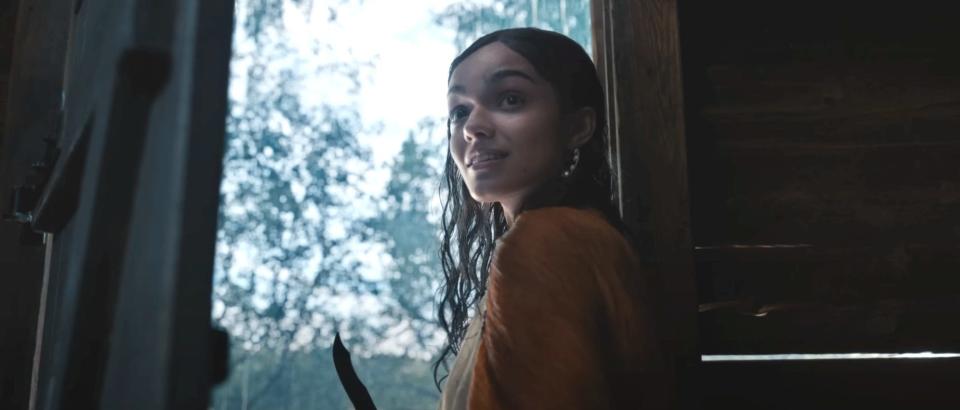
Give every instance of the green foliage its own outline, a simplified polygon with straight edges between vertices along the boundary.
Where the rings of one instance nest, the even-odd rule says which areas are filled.
[[[471,43],[482,35],[499,29],[515,27],[535,27],[563,33],[579,43],[587,50],[591,50],[590,0],[503,0],[491,2],[474,0],[459,2],[448,7],[435,17],[438,24],[456,28],[456,44],[459,50],[463,50]]]
[[[391,177],[386,188],[386,196],[380,201],[378,215],[365,221],[371,233],[371,239],[385,244],[392,261],[386,267],[389,274],[387,280],[392,302],[391,309],[396,309],[396,315],[409,318],[410,326],[416,340],[414,348],[420,351],[431,351],[430,340],[439,334],[433,312],[434,302],[432,295],[439,285],[439,258],[436,249],[439,242],[439,227],[436,221],[431,221],[431,200],[435,199],[440,179],[438,154],[444,149],[438,141],[430,142],[435,130],[439,129],[437,121],[427,120],[420,123],[419,132],[425,141],[419,142],[416,134],[412,130],[402,145],[400,153],[390,165]]]
[[[218,260],[214,298],[224,306],[215,319],[233,334],[233,342],[249,348],[278,348],[289,345],[297,335],[312,332],[327,341],[334,330],[330,321],[317,323],[315,305],[324,296],[320,289],[365,289],[371,286],[355,274],[359,263],[347,257],[351,250],[343,237],[329,235],[330,230],[341,225],[348,235],[357,229],[349,220],[338,219],[338,211],[348,206],[337,190],[358,174],[347,166],[349,161],[368,161],[369,155],[355,137],[363,127],[355,107],[309,107],[302,102],[299,89],[303,79],[296,69],[296,59],[281,41],[248,53],[235,53],[233,80],[245,85],[240,98],[233,98],[227,124],[227,142],[218,237]],[[262,19],[258,34],[251,37],[263,39],[268,35],[265,27],[272,27],[274,16],[251,13],[243,23]],[[347,66],[332,73],[355,81],[357,71]],[[252,1],[253,11],[263,1]],[[286,59],[292,64],[276,64]]]
[[[330,296],[347,292],[362,293],[375,286],[356,274],[360,262],[349,257],[353,251],[347,240],[360,226],[340,214],[351,205],[342,189],[361,178],[350,162],[369,163],[369,152],[355,138],[364,129],[356,107],[323,105],[317,107],[304,104],[301,93],[304,73],[298,70],[297,55],[283,42],[279,16],[281,0],[252,0],[240,3],[236,41],[253,41],[254,48],[235,47],[233,63],[233,86],[228,125],[218,234],[217,263],[214,286],[215,322],[229,330],[234,354],[231,366],[238,370],[263,365],[273,351],[283,363],[296,343],[306,350],[330,345],[335,329],[348,330],[355,336],[377,330],[375,326],[353,318],[344,319],[327,314],[331,309]],[[348,82],[357,83],[357,63],[321,67],[325,75],[338,76]],[[264,375],[261,370],[253,381],[231,378],[224,386],[225,391],[277,379]],[[248,399],[255,403],[259,393],[248,389]]]
[[[315,5],[314,0],[238,0],[236,4],[241,20],[239,27],[246,33],[247,37],[256,43],[258,47],[263,45],[275,47],[275,39],[270,39],[270,33],[282,29],[282,21],[284,6],[293,6],[306,13],[310,12]],[[337,15],[336,10],[337,6],[351,2],[351,0],[327,0],[319,1],[328,9],[328,23],[336,20]],[[352,0],[352,2],[362,3],[363,0]]]

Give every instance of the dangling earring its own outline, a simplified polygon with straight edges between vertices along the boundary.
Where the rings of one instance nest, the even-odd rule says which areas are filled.
[[[565,179],[571,176],[578,164],[580,156],[580,152],[579,148],[575,148],[573,152],[573,162],[568,169],[563,171],[562,175]]]

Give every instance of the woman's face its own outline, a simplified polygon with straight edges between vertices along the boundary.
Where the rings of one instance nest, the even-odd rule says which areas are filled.
[[[450,112],[451,138],[449,142],[450,152],[473,198],[480,202],[498,202],[511,214],[538,185],[562,172],[568,151],[569,135],[565,135],[560,106],[551,84],[540,76],[526,59],[500,42],[494,42],[479,49],[462,61],[452,73],[449,83],[448,105]]]

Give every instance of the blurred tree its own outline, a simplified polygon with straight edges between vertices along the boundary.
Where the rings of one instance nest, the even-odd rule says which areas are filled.
[[[454,28],[456,32],[455,43],[459,50],[463,50],[471,43],[482,35],[502,28],[519,27],[535,27],[560,32],[575,40],[587,50],[591,51],[590,0],[507,0],[491,1],[466,0],[452,4],[436,16],[437,24]]]
[[[308,0],[238,0],[229,116],[227,120],[227,146],[224,161],[214,292],[214,320],[231,333],[232,368],[246,369],[242,381],[233,376],[220,391],[242,388],[244,408],[251,408],[282,382],[292,354],[328,344],[342,324],[347,343],[365,333],[383,333],[383,326],[348,316],[338,311],[336,295],[369,293],[376,286],[357,274],[360,264],[348,240],[360,227],[343,214],[352,204],[347,199],[362,172],[350,163],[369,163],[369,154],[355,138],[364,128],[355,106],[305,105],[301,91],[304,76],[302,60],[288,44],[282,22],[284,6],[303,12],[314,4]],[[343,62],[317,68],[325,75],[342,79],[357,86],[360,63]],[[332,374],[333,367],[318,370]],[[224,402],[215,398],[217,407]]]
[[[439,237],[438,213],[431,214],[431,206],[436,198],[439,186],[442,157],[445,148],[444,139],[435,138],[434,134],[441,129],[437,119],[425,119],[420,122],[417,132],[411,131],[402,145],[400,153],[390,165],[390,179],[386,188],[386,194],[379,204],[379,212],[375,217],[367,219],[364,224],[371,230],[371,239],[384,243],[391,260],[387,266],[390,303],[388,307],[391,316],[408,318],[408,327],[416,340],[407,347],[414,352],[435,352],[441,339],[434,312],[434,294],[440,283],[438,247]]]

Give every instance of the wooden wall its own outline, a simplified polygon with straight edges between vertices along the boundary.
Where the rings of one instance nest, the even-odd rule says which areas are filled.
[[[755,321],[775,324],[780,311],[792,327],[800,326],[793,313],[808,308],[812,317],[827,308],[835,320],[846,320],[844,307],[873,305],[875,312],[859,312],[877,322],[863,334],[862,344],[850,343],[846,350],[888,350],[905,344],[931,348],[960,349],[957,339],[920,342],[925,332],[908,335],[896,332],[917,324],[908,320],[915,308],[960,297],[960,155],[960,55],[955,44],[960,29],[946,9],[881,6],[862,8],[819,2],[737,2],[689,2],[681,14],[684,72],[694,240],[703,303],[746,301],[737,308],[757,313],[766,304],[770,313]],[[709,350],[778,350],[770,344],[728,346],[719,339],[703,346]],[[887,330],[892,338],[881,344],[875,337]],[[802,345],[782,347],[791,352]]]
[[[960,28],[946,3],[925,2],[923,7],[902,3],[741,1],[737,2],[681,2],[679,15],[690,186],[691,223],[700,305],[700,346],[704,354],[960,351],[960,239],[960,54],[956,45]],[[872,405],[889,408],[936,408],[927,406],[959,403],[949,395],[950,381],[960,375],[955,361],[891,361],[703,363],[705,408],[815,408]]]
[[[7,99],[7,94],[13,51],[16,20],[19,2],[18,0],[9,0],[0,4],[0,146],[2,146],[4,131],[5,119],[3,113],[6,113]]]

